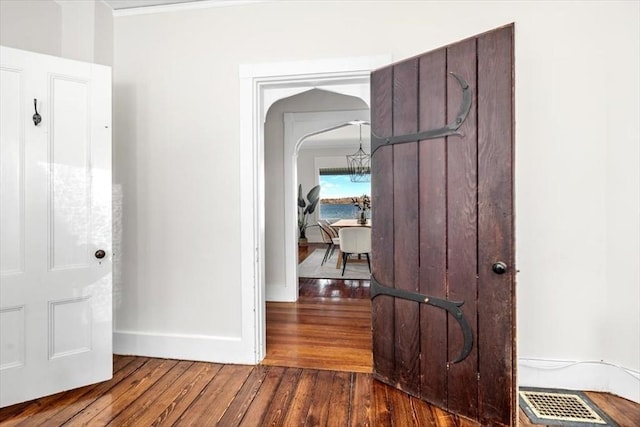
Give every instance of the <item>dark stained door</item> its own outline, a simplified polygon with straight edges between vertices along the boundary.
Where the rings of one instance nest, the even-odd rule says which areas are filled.
[[[373,300],[374,375],[378,379],[454,413],[479,421],[483,425],[516,425],[515,316],[513,208],[513,25],[504,27],[374,71],[371,76],[373,245],[373,285],[380,292]],[[428,304],[393,295],[389,288],[405,290],[433,298]],[[461,319],[437,306],[440,300],[463,302]],[[473,341],[463,360],[454,363],[469,344],[469,336]],[[406,142],[395,143],[401,136],[419,134]],[[468,326],[468,337],[463,336],[465,322]],[[444,127],[440,132],[427,132]]]

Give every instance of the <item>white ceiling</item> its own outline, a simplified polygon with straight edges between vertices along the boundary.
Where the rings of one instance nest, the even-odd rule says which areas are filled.
[[[360,131],[358,125],[350,125],[312,136],[304,140],[300,149],[333,148],[351,148],[354,152],[358,149],[360,141]],[[362,146],[368,153],[370,144],[370,127],[367,125],[362,125]]]
[[[164,5],[182,3],[202,1],[203,0],[102,0],[115,10],[134,8]]]

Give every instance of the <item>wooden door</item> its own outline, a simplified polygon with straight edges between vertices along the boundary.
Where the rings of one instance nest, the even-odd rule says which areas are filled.
[[[111,101],[110,68],[13,49],[0,47],[0,154],[1,164],[0,199],[1,239],[0,262],[0,407],[112,378],[111,185]],[[34,98],[41,121],[34,124]]]
[[[513,29],[510,25],[389,66],[371,73],[372,129],[373,276],[372,280],[374,353],[374,375],[378,379],[454,413],[479,421],[483,425],[516,425],[514,248],[513,235]],[[462,304],[457,313],[454,301]]]

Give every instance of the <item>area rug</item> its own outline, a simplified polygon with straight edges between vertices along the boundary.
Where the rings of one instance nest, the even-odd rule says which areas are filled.
[[[316,278],[339,279],[359,279],[370,280],[370,273],[365,258],[363,261],[347,263],[344,276],[341,276],[342,268],[336,268],[338,252],[336,248],[332,257],[323,265],[321,265],[325,253],[325,249],[316,249],[313,253],[306,258],[303,262],[298,265],[298,277],[303,278]]]

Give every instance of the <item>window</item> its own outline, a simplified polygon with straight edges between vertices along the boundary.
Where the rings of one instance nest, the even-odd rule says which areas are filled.
[[[356,218],[358,212],[351,199],[360,197],[364,194],[371,195],[371,186],[370,182],[351,182],[347,168],[320,168],[319,173],[319,182],[321,186],[319,212],[319,218],[330,221],[349,218]]]

